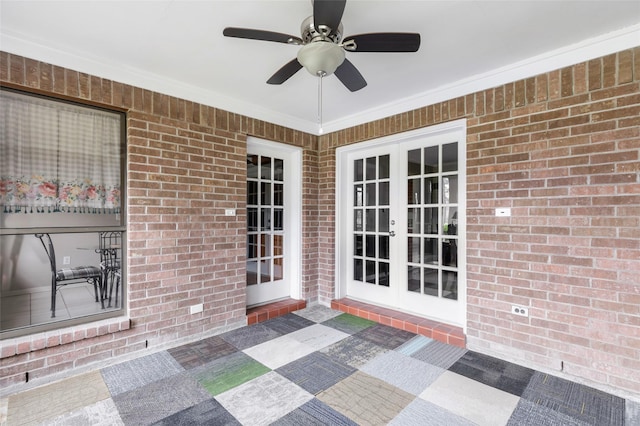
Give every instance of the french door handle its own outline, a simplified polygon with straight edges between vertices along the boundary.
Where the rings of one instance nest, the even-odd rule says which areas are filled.
[[[396,235],[395,232],[396,231],[390,231],[389,234],[392,238],[393,237]]]

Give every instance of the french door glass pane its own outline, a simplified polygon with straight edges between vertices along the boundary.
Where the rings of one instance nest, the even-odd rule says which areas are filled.
[[[354,261],[354,280],[362,282],[363,280],[363,260],[359,258],[355,258]]]
[[[276,231],[281,231],[283,230],[284,222],[284,213],[283,209],[274,209],[274,213],[273,228]]]
[[[443,159],[442,164],[442,172],[458,171],[458,154],[457,156],[458,148],[458,143],[456,142],[442,145],[442,155]]]
[[[360,234],[355,234],[354,237],[354,253],[352,253],[356,256],[363,256],[363,236]]]
[[[282,256],[284,252],[284,237],[285,236],[277,234],[273,236],[274,246],[274,255],[277,256]]]
[[[408,291],[412,292],[421,293],[421,268],[414,266],[408,266]]]
[[[390,156],[388,155],[384,155],[379,157],[379,173],[378,178],[381,179],[388,179],[390,176]]]
[[[366,216],[365,220],[366,226],[366,231],[369,232],[375,232],[376,230],[376,210],[374,209],[367,209],[366,212]]]
[[[366,282],[369,283],[375,284],[376,282],[376,262],[374,261],[367,260],[366,263]]]
[[[246,277],[247,285],[254,285],[258,283],[257,277],[258,263],[256,260],[249,260],[251,261],[247,261],[247,268]]]
[[[257,155],[247,155],[247,177],[251,179],[256,179],[258,178],[258,174],[259,166],[258,168],[259,160],[259,156]]]
[[[455,239],[451,239],[447,240],[444,240],[442,244],[443,255],[442,264],[445,266],[453,267],[457,267],[457,243]]]
[[[424,209],[424,222],[425,226],[424,231],[425,234],[438,234],[439,229],[438,226],[438,207],[428,207]]]
[[[389,236],[387,235],[381,235],[377,238],[379,239],[378,256],[381,259],[389,259],[389,246],[390,248],[389,240]]]
[[[408,233],[407,254],[408,265],[407,291],[432,296],[453,299],[457,299],[457,217],[459,196],[458,191],[458,158],[457,154],[458,144],[453,143],[425,147],[408,151],[407,185],[408,189],[407,229]]]
[[[389,209],[387,208],[383,208],[378,211],[379,215],[378,222],[378,231],[381,232],[389,232]]]
[[[412,150],[408,152],[408,176],[413,176],[421,174],[421,163],[420,158],[421,154],[419,149],[415,149],[417,150]]]
[[[352,203],[354,219],[353,228],[353,277],[355,281],[365,282],[382,286],[390,286],[390,239],[389,235],[390,209],[390,155],[382,155],[353,160],[354,177],[352,194],[354,198]]]
[[[270,180],[272,179],[271,172],[271,158],[269,157],[262,156],[261,159],[261,179],[265,179]]]
[[[281,182],[284,181],[284,161],[280,159],[274,159],[274,173],[273,180]]]
[[[390,264],[386,262],[379,262],[378,264],[379,268],[378,275],[379,278],[378,285],[382,286],[389,287],[390,283],[390,279],[389,275],[390,269]]]
[[[408,254],[408,262],[415,263],[420,263],[420,237],[408,237],[408,242],[407,246]]]
[[[248,181],[247,184],[247,204],[250,205],[257,205],[258,203],[258,186],[257,182],[253,181]]]
[[[354,211],[354,230],[360,233],[363,229],[363,211],[362,209],[358,209]]]
[[[424,174],[439,173],[439,146],[431,146],[433,147],[428,147],[424,149]]]
[[[360,185],[354,185],[354,206],[360,207],[363,206],[364,195],[363,194],[363,185],[359,184]]]
[[[457,175],[449,175],[442,178],[443,184],[443,189],[442,194],[443,198],[442,202],[445,204],[454,204],[458,202],[458,179]]]
[[[369,206],[375,206],[376,204],[376,183],[368,183],[366,186],[366,205]]]
[[[366,159],[366,180],[372,180],[376,179],[377,176],[376,157],[371,157]]]
[[[432,296],[438,296],[438,269],[424,268],[424,294]]]
[[[364,177],[363,170],[363,160],[361,159],[359,160],[355,160],[354,163],[354,182],[358,182],[362,181]]]
[[[284,201],[285,186],[284,179],[284,160],[260,155],[248,154],[247,160],[247,285],[255,285],[283,279],[284,233],[284,216],[285,212]]]
[[[273,261],[274,266],[273,269],[273,280],[275,281],[284,279],[283,278],[283,267],[284,259],[282,258],[275,258]]]
[[[408,220],[407,222],[408,226],[407,232],[411,234],[419,234],[421,227],[421,217],[419,208],[408,208]]]
[[[258,249],[257,242],[257,235],[250,235],[248,236],[247,249],[247,257],[248,259],[252,259],[257,258]]]
[[[379,205],[389,205],[389,182],[381,182],[377,185],[379,185],[379,194],[378,198],[379,202]]]
[[[457,300],[458,285],[457,276],[457,271],[442,271],[443,277],[443,297],[449,299]]]
[[[424,199],[425,204],[438,204],[438,176],[434,177],[429,177],[424,179],[425,184],[424,187]]]
[[[437,265],[438,263],[438,238],[424,238],[424,264],[428,264]]]
[[[408,204],[412,205],[421,203],[420,184],[420,179],[410,179],[408,182]]]

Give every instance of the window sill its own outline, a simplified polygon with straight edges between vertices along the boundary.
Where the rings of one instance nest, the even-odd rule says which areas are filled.
[[[12,338],[0,341],[0,359],[8,358],[14,356],[37,351],[57,346],[64,345],[100,336],[119,332],[130,329],[131,323],[129,317],[116,317],[98,321],[45,332],[35,333],[31,335]]]

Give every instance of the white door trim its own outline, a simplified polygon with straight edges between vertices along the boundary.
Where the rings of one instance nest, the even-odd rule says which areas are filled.
[[[398,144],[421,138],[429,138],[443,134],[449,134],[455,132],[464,136],[458,142],[466,146],[466,118],[453,121],[376,139],[342,147],[336,148],[336,171],[335,204],[336,208],[335,215],[336,224],[335,231],[335,298],[339,299],[345,297],[347,293],[347,284],[346,279],[347,263],[352,259],[345,252],[344,247],[348,247],[348,224],[342,212],[349,207],[350,193],[351,187],[345,183],[349,182],[348,169],[348,157],[350,153],[361,150],[365,148],[370,149],[389,144]],[[462,160],[463,167],[459,171],[460,179],[466,180],[466,159]],[[466,313],[466,294],[460,295],[459,302],[463,304],[463,309]],[[466,193],[460,193],[460,206],[466,206]],[[466,243],[460,247],[460,256],[465,256]],[[466,229],[466,223],[461,223],[460,229]],[[463,278],[467,277],[463,270]],[[461,240],[467,240],[463,235]],[[466,330],[466,320],[463,325]]]
[[[289,297],[299,300],[302,298],[302,272],[301,263],[302,231],[302,148],[249,136],[247,140],[247,154],[251,154],[253,150],[258,149],[286,157],[287,161],[284,172],[285,192],[284,196],[285,212],[285,231],[287,238],[285,238],[284,251],[285,267],[288,275],[284,275],[289,283]]]

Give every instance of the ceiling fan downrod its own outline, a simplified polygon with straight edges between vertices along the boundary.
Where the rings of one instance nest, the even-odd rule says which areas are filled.
[[[323,134],[322,121],[322,87],[323,77],[327,74],[323,71],[318,71],[317,76],[318,74],[318,123],[319,129],[318,127],[319,134]]]

